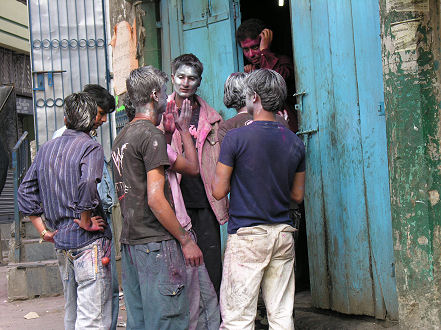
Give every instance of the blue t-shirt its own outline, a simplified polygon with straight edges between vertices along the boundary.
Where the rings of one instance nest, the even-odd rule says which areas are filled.
[[[278,122],[266,121],[256,121],[249,125],[229,131],[222,142],[219,160],[222,164],[233,167],[231,182],[228,233],[233,235],[239,228],[265,224],[275,224],[284,223],[292,225],[289,215],[290,195],[293,182],[296,173],[305,171],[305,149],[302,141],[294,133]]]

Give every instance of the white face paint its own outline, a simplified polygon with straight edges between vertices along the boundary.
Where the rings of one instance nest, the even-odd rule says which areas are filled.
[[[187,65],[181,65],[176,71],[174,75],[172,75],[172,82],[174,90],[178,96],[184,99],[189,98],[195,94],[201,82],[201,78],[198,74],[195,68]]]

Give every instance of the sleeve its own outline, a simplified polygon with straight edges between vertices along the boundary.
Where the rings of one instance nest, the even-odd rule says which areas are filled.
[[[235,148],[234,135],[232,135],[230,130],[225,136],[222,143],[220,152],[219,159],[218,161],[223,164],[232,167],[234,167],[235,159]]]
[[[113,206],[115,193],[112,180],[108,170],[106,162],[104,160],[103,173],[102,179],[101,181],[98,185],[97,187],[99,196],[101,200],[104,210],[104,211],[109,212],[110,208]]]
[[[38,216],[42,214],[43,210],[41,204],[37,174],[37,168],[36,161],[38,157],[36,159],[31,165],[18,190],[17,197],[18,201],[19,209],[24,215],[28,216],[33,215]]]
[[[175,152],[171,146],[172,145],[167,144],[167,151],[168,159],[171,167],[172,166],[173,166],[176,160],[178,155],[177,152]]]
[[[100,201],[97,189],[97,185],[101,180],[103,174],[104,154],[102,146],[97,143],[93,143],[87,148],[80,162],[80,179],[78,184],[76,200],[74,202],[76,212],[80,213],[87,210],[93,210],[99,205]]]
[[[219,126],[218,133],[218,140],[221,145],[222,143],[222,142],[228,130],[225,124],[227,122],[221,122]]]
[[[145,167],[146,172],[147,172],[160,166],[167,166],[170,164],[167,153],[167,145],[164,134],[161,133],[163,132],[153,133],[150,138],[146,138],[141,144],[141,155],[143,159]]]
[[[296,172],[304,172],[306,168],[305,159],[305,148],[303,143],[301,140],[299,152],[300,156],[300,160],[298,163],[298,164]]]
[[[269,49],[265,49],[261,51],[260,66],[262,68],[271,69],[277,72],[287,81],[293,77],[294,69],[293,64],[289,58],[285,56],[279,56],[275,54]]]

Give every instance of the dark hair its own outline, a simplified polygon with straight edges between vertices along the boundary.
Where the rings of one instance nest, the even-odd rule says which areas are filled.
[[[245,79],[247,74],[242,72],[237,72],[230,75],[225,82],[224,87],[224,95],[223,102],[227,108],[233,108],[238,111],[246,105],[245,99]]]
[[[282,110],[287,96],[287,89],[285,81],[281,75],[274,70],[266,69],[259,69],[250,73],[249,73],[245,79],[246,89],[246,94],[251,96],[254,92],[259,95],[263,109],[267,111],[274,112]]]
[[[191,54],[184,54],[177,57],[171,62],[171,68],[172,74],[175,74],[176,72],[181,66],[186,65],[193,67],[196,71],[198,73],[199,77],[202,77],[203,69],[203,65],[200,61],[195,55],[190,53]]]
[[[136,108],[133,105],[129,97],[127,95],[124,100],[124,105],[127,117],[128,117],[129,122],[133,120],[135,116],[136,112]]]
[[[155,90],[159,92],[164,84],[167,84],[168,78],[166,74],[158,69],[152,66],[144,66],[131,71],[131,72],[126,81],[127,91],[132,104],[136,108],[145,105],[151,101],[151,95]]]
[[[65,98],[65,114],[66,126],[67,128],[79,131],[88,132],[92,129],[97,113],[97,105],[95,101],[91,96],[91,95],[85,92],[78,93],[74,93],[70,95]]]
[[[254,18],[251,18],[241,23],[236,32],[236,41],[241,42],[248,38],[251,39],[257,39],[262,31],[267,27],[265,23],[262,20]]]
[[[106,89],[99,85],[95,84],[89,84],[85,86],[83,91],[91,95],[92,97],[95,101],[98,106],[103,109],[104,112],[109,113],[113,112],[115,109],[115,100],[114,98]]]

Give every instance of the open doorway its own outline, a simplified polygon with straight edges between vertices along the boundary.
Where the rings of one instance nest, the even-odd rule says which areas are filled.
[[[288,57],[293,61],[293,48],[291,30],[291,23],[289,1],[280,1],[276,0],[264,1],[257,3],[252,0],[240,0],[241,21],[243,22],[248,19],[253,18],[258,18],[265,22],[269,29],[273,30],[273,40],[271,46],[271,51],[279,55],[284,55]],[[296,240],[296,244],[295,248],[296,252],[296,292],[310,289],[306,227],[303,203],[299,208],[300,215],[299,231]],[[297,114],[292,107],[289,118],[290,123],[290,127],[293,131],[297,131]],[[288,88],[288,94],[293,104],[296,103],[292,96],[295,92],[295,82],[292,76],[291,82],[287,82]],[[248,64],[244,56],[244,65]]]

